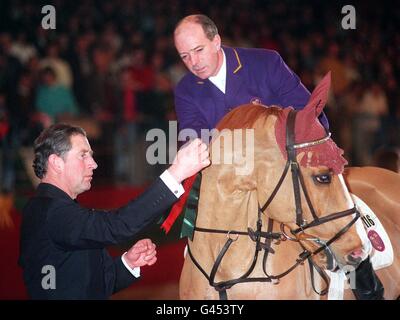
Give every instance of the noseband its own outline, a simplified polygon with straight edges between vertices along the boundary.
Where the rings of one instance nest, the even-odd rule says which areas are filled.
[[[334,259],[333,254],[329,246],[347,232],[352,225],[356,222],[360,215],[356,207],[343,211],[330,214],[322,217],[318,217],[312,204],[304,182],[299,163],[296,158],[296,150],[321,144],[329,140],[331,135],[328,131],[326,136],[320,139],[308,142],[295,144],[295,121],[297,113],[295,110],[290,110],[288,117],[286,131],[286,139],[287,161],[285,167],[277,184],[269,197],[266,201],[263,206],[259,206],[258,213],[257,226],[256,231],[248,227],[248,231],[222,230],[203,228],[195,226],[194,230],[200,232],[218,233],[227,235],[227,241],[216,259],[209,276],[194,257],[188,243],[188,252],[193,262],[196,266],[208,280],[210,285],[214,287],[219,293],[221,299],[227,299],[227,295],[226,290],[238,283],[253,282],[271,282],[275,284],[279,283],[280,278],[285,276],[306,260],[308,260],[311,276],[312,287],[316,293],[323,295],[327,293],[329,285],[328,277],[324,271],[312,261],[311,257],[324,250],[330,265]],[[273,233],[273,220],[269,218],[268,223],[267,231],[262,231],[262,216],[276,195],[288,173],[290,167],[291,170],[296,212],[295,219],[298,228],[290,231],[293,236],[289,236],[285,231],[285,225],[281,222],[281,232]],[[215,277],[223,258],[231,244],[236,241],[239,235],[245,235],[250,237],[255,243],[255,251],[253,260],[249,269],[240,278],[219,282],[215,282]],[[274,249],[271,246],[273,239],[277,244],[281,241],[289,240],[298,242],[303,250],[294,264],[284,272],[277,275],[269,275],[266,270],[266,263],[269,252],[274,253]],[[330,239],[326,241],[319,238],[306,235],[304,231],[323,224],[355,213],[355,217]],[[264,249],[263,266],[263,270],[266,277],[248,277],[254,269],[258,258],[258,252]],[[308,223],[304,218],[301,202],[301,188],[314,221]],[[313,268],[315,268],[326,284],[326,288],[319,292],[315,289]],[[319,245],[319,248],[311,252],[304,247],[301,241],[312,241]],[[261,239],[265,239],[263,243]]]

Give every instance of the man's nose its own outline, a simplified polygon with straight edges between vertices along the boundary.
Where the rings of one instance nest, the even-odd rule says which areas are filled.
[[[91,161],[89,163],[89,167],[93,169],[94,171],[98,166],[96,162],[95,162],[94,158],[91,158]]]
[[[199,60],[198,55],[195,53],[193,53],[190,55],[191,65],[195,67],[198,64]]]

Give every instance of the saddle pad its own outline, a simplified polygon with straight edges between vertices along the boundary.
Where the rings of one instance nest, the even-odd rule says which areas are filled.
[[[355,195],[351,194],[352,198],[360,212],[361,216],[359,220],[363,224],[363,228],[358,227],[360,224],[357,225],[357,230],[359,235],[363,242],[364,246],[370,247],[369,254],[372,265],[375,271],[391,265],[393,262],[394,256],[392,244],[383,226],[374,212],[370,209],[368,205]]]
[[[378,218],[365,202],[352,193],[351,195],[355,204],[360,211],[361,217],[356,223],[356,229],[370,258],[374,270],[378,270],[391,265],[394,258],[393,247],[387,234]],[[345,275],[344,271],[340,270],[336,272],[327,271],[327,273],[330,278],[330,285],[328,295],[328,300],[343,300],[344,289],[350,288]]]

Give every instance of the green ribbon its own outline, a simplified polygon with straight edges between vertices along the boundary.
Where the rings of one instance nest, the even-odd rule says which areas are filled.
[[[193,240],[194,228],[196,222],[198,205],[200,192],[201,178],[201,173],[199,173],[196,178],[191,189],[187,200],[184,209],[184,217],[181,230],[180,238],[187,237],[191,240]]]

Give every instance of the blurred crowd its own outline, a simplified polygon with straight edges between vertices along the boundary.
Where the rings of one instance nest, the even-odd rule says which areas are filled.
[[[363,2],[354,4],[356,11],[356,30],[346,30],[341,27],[343,5],[331,1],[173,0],[163,1],[129,0],[97,1],[92,0],[70,1],[1,1],[0,5],[0,137],[1,147],[0,174],[2,192],[11,192],[15,190],[17,158],[25,162],[27,175],[36,183],[31,167],[33,140],[42,129],[57,121],[74,123],[86,129],[94,150],[96,160],[103,161],[104,181],[108,183],[144,184],[150,181],[160,172],[161,168],[148,165],[145,159],[146,147],[151,143],[145,141],[146,132],[152,128],[168,129],[168,120],[175,120],[173,96],[173,88],[186,71],[174,49],[172,34],[176,22],[185,15],[200,12],[208,15],[216,22],[225,45],[266,48],[277,50],[290,67],[298,74],[310,91],[327,71],[332,70],[333,83],[327,112],[333,136],[338,145],[345,150],[345,156],[351,165],[373,165],[378,152],[397,150],[400,145],[400,95],[397,89],[400,80],[400,7],[395,1]],[[51,3],[56,9],[56,30],[43,30],[41,7]]]

